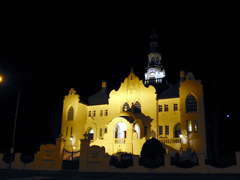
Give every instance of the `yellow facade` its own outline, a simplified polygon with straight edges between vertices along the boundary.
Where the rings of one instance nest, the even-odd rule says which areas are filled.
[[[120,86],[119,90],[112,90],[108,96],[105,92],[107,82],[103,82],[102,90],[91,98],[91,103],[88,105],[80,102],[80,97],[74,89],[69,90],[69,95],[65,96],[63,107],[62,126],[61,133],[65,140],[64,148],[69,151],[78,151],[80,148],[80,139],[91,138],[91,146],[95,145],[105,147],[106,153],[111,154],[119,152],[127,152],[140,155],[142,146],[146,140],[152,137],[156,138],[163,144],[170,154],[182,150],[186,151],[189,148],[198,153],[204,153],[206,156],[206,145],[203,94],[202,86],[200,81],[195,80],[192,73],[188,73],[186,77],[182,71],[181,73],[180,82],[166,90],[161,95],[157,95],[155,87],[150,85],[146,87],[143,82],[136,76],[132,70],[129,75]],[[101,97],[103,97],[105,103],[101,104]],[[178,96],[171,96],[175,93]]]

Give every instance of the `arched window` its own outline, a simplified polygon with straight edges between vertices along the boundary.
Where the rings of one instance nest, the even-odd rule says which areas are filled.
[[[128,111],[130,108],[129,104],[126,102],[125,102],[122,108],[122,111]]]
[[[67,121],[68,119],[68,121],[72,121],[74,117],[74,110],[72,106],[71,106],[68,111]]]
[[[138,100],[137,102],[136,100],[134,110],[135,113],[141,113],[141,105]]]
[[[198,107],[197,106],[197,99],[191,94],[189,95],[188,96],[186,100],[186,113],[193,112],[197,112]]]
[[[160,64],[160,59],[157,55],[156,60],[156,64]]]

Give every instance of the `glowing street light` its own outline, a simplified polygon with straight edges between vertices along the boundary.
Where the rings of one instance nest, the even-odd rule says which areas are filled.
[[[3,83],[4,79],[4,77],[0,75],[0,83]]]
[[[14,86],[13,85],[6,82],[6,84],[12,87],[18,91],[17,103],[16,108],[15,118],[14,125],[12,140],[12,144],[10,150],[10,156],[9,169],[11,169],[12,159],[13,161],[14,147],[15,140],[16,126],[17,121],[18,109],[19,105],[20,93],[20,89]],[[4,76],[0,75],[0,84],[4,82]]]
[[[73,164],[73,136],[70,137],[71,144],[72,154],[72,158],[71,156],[72,160],[71,158]]]
[[[183,137],[183,136],[180,132],[179,136],[181,144],[180,151],[181,153],[183,149],[182,143]]]

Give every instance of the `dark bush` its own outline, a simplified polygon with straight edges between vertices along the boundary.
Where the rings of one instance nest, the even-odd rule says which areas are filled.
[[[109,164],[115,167],[120,168],[127,168],[131,166],[133,166],[133,159],[132,154],[126,153],[118,153],[114,155],[113,155],[110,160]]]
[[[161,166],[164,165],[164,154],[166,154],[166,151],[161,143],[161,142],[154,138],[151,139],[146,141],[143,146],[142,149],[141,153],[141,157],[139,160],[139,165],[141,165],[147,168],[156,168]]]

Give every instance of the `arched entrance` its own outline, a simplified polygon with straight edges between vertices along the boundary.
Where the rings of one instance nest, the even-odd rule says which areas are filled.
[[[173,132],[175,132],[174,136],[175,138],[179,138],[179,136],[181,133],[181,125],[179,122],[175,127],[175,131]]]
[[[89,140],[93,140],[94,138],[94,131],[91,127],[88,132],[88,138]]]
[[[134,129],[137,134],[137,138],[140,139],[140,126],[137,122],[134,127]]]
[[[114,129],[114,138],[117,139],[122,138],[120,139],[125,139],[127,135],[126,133],[127,131],[127,124],[123,122],[119,123],[118,123],[115,125],[113,131]]]

